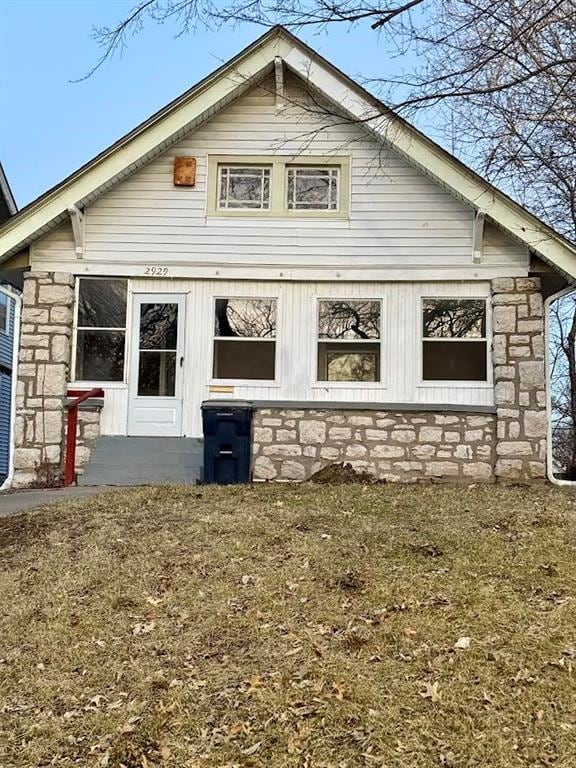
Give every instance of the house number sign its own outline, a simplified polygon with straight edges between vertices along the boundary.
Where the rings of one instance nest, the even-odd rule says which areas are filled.
[[[145,267],[144,272],[144,276],[153,276],[158,277],[163,276],[167,276],[169,272],[169,268],[164,266],[154,265]]]

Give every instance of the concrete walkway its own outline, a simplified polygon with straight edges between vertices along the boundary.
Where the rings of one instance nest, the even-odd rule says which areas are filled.
[[[117,486],[92,486],[80,487],[75,486],[67,488],[39,489],[0,493],[0,518],[35,508],[43,505],[78,497],[90,496],[110,491],[127,489]]]

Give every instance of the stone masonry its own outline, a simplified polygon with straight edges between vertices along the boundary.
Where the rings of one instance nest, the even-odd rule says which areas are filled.
[[[503,278],[492,281],[493,325],[493,351],[495,394],[497,409],[497,435],[495,475],[500,480],[532,481],[545,479],[546,473],[546,441],[548,422],[547,412],[544,337],[544,311],[539,278]]]
[[[19,376],[16,398],[14,469],[13,488],[33,485],[51,485],[60,478],[64,432],[64,405],[69,374],[74,297],[74,277],[67,273],[30,272],[26,276],[24,286],[19,361]]]
[[[456,482],[493,482],[496,434],[495,415],[487,413],[464,413],[394,412],[365,410],[265,408],[257,410],[254,417],[253,454],[253,475],[255,480],[305,480],[327,463],[348,462],[358,470],[369,472],[378,478],[391,481],[414,482],[418,480],[442,480]]]

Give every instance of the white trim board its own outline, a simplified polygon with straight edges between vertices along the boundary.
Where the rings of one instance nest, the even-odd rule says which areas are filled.
[[[0,261],[6,259],[51,229],[62,220],[69,206],[81,208],[91,202],[121,179],[170,146],[183,135],[211,116],[276,67],[278,59],[323,95],[354,121],[360,121],[375,136],[391,146],[411,163],[473,208],[485,212],[487,217],[571,279],[576,281],[576,247],[407,123],[290,33],[280,27],[274,27],[236,57],[61,183],[10,219],[0,230]]]

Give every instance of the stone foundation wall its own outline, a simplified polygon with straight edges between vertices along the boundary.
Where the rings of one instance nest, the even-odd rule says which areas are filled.
[[[496,419],[493,414],[406,412],[392,412],[368,410],[296,409],[268,408],[255,411],[254,420],[253,451],[253,475],[255,480],[305,480],[324,465],[331,463],[348,462],[358,470],[367,471],[378,478],[392,481],[411,482],[424,479],[469,482],[491,482],[494,478]]]
[[[14,468],[13,488],[34,485],[56,484],[61,476],[61,469],[65,414],[64,405],[69,374],[74,298],[74,277],[67,273],[29,272],[24,283],[16,406]]]
[[[75,470],[77,475],[82,474],[97,440],[100,435],[100,422],[101,406],[80,405],[78,412],[77,437],[75,460]]]
[[[497,459],[495,471],[497,479],[527,481],[543,480],[546,476],[546,439],[548,426],[544,337],[544,314],[540,280],[536,278],[504,278],[492,281],[493,327],[493,350],[495,394],[497,409]]]

